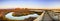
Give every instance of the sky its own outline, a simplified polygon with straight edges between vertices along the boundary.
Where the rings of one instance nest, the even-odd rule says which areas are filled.
[[[0,9],[12,8],[32,8],[36,9],[34,8],[41,9],[46,9],[44,8],[52,9],[56,9],[60,8],[60,1],[58,0],[0,0]]]

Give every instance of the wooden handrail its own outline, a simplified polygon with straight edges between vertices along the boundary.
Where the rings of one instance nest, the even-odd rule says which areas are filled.
[[[45,11],[34,20],[32,21],[42,21],[42,19],[44,15]]]

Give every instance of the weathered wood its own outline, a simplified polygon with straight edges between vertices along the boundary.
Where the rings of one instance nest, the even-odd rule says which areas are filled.
[[[42,20],[43,21],[52,21],[52,19],[48,13],[49,12],[45,12],[43,17]]]
[[[42,21],[43,16],[45,12],[45,10],[42,14],[37,17],[34,21]]]
[[[56,18],[55,14],[56,16],[56,13],[50,10],[45,10],[45,13],[42,14],[44,14],[41,18],[41,14],[39,17],[36,17],[38,18],[33,21],[59,21],[58,15]]]

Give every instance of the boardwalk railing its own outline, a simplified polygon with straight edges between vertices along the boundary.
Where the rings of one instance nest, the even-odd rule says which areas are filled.
[[[58,14],[56,17],[56,13],[52,11],[51,11],[47,10],[49,11],[44,11],[41,15],[37,17],[34,21],[60,21],[60,16]]]
[[[45,12],[44,10],[43,13],[40,15],[34,20],[32,21],[42,21],[43,16]]]

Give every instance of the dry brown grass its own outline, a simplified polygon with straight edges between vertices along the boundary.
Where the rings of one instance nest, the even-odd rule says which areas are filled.
[[[32,18],[30,17],[29,19],[26,19],[26,20],[10,20],[5,18],[4,16],[8,13],[10,12],[16,12],[14,13],[15,15],[27,15],[31,13],[34,13],[29,11],[31,9],[19,9],[19,8],[16,8],[16,9],[0,9],[0,20],[3,20],[3,21],[33,21],[35,18]],[[35,9],[32,9],[32,10],[35,10]],[[41,10],[44,10],[44,9],[41,9]],[[39,8],[38,10],[40,10]],[[60,11],[60,8],[59,11]],[[55,10],[55,9],[54,9]],[[22,12],[23,12],[23,13]],[[21,13],[22,13],[22,14]]]

